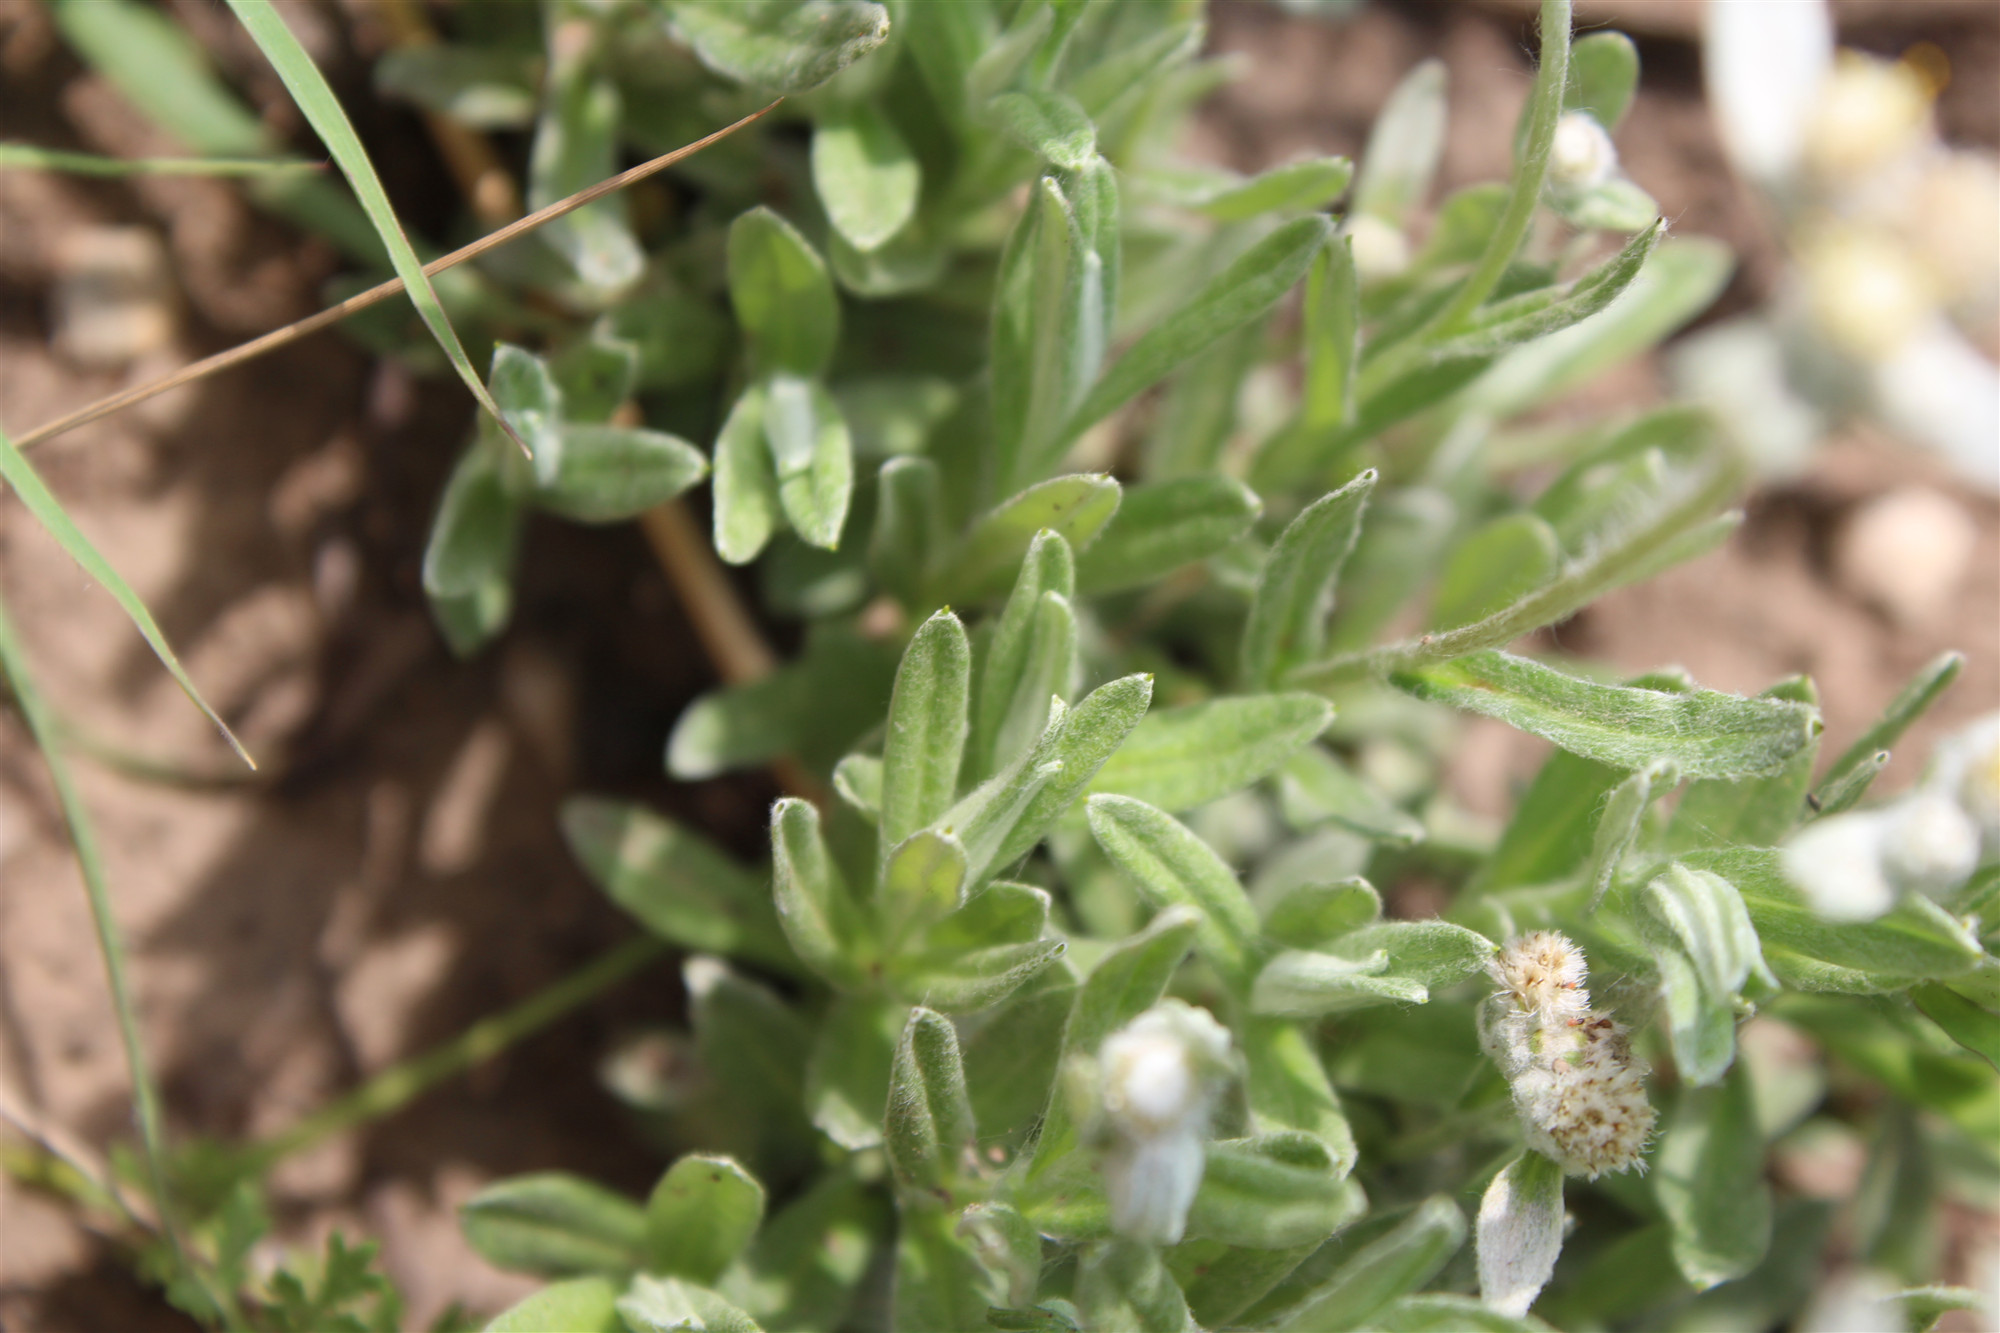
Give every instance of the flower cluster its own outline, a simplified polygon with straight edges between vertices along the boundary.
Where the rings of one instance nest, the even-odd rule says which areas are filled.
[[[1529,1146],[1560,1164],[1567,1174],[1597,1175],[1638,1166],[1655,1121],[1644,1087],[1645,1064],[1633,1055],[1624,1026],[1591,1010],[1589,993],[1582,985],[1588,969],[1581,950],[1560,933],[1544,931],[1515,938],[1493,959],[1489,970],[1502,989],[1481,1007],[1481,1043],[1508,1079]]]

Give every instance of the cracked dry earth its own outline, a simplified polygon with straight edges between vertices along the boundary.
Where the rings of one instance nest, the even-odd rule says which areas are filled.
[[[173,1132],[235,1139],[276,1131],[374,1071],[537,989],[628,933],[571,865],[553,825],[557,799],[580,787],[649,799],[754,856],[771,787],[762,776],[684,788],[659,775],[659,744],[680,706],[711,681],[671,592],[634,531],[532,527],[515,629],[476,664],[453,664],[427,621],[416,574],[429,512],[470,410],[455,386],[423,382],[325,335],[238,372],[71,433],[37,450],[37,463],[77,520],[148,601],[193,674],[267,767],[253,783],[156,665],[114,606],[7,495],[0,497],[0,587],[52,703],[90,743],[184,770],[169,784],[79,758]],[[1899,754],[1884,786],[1908,784],[1929,738],[2000,701],[2000,507],[1887,440],[1840,439],[1801,482],[1755,496],[1738,538],[1700,562],[1608,599],[1560,629],[1557,644],[1636,670],[1678,661],[1712,687],[1749,692],[1796,671],[1819,679],[1833,748],[1852,738],[1916,666],[1949,645],[1970,655],[1962,681]],[[189,179],[116,183],[12,172],[0,176],[0,418],[15,432],[310,311],[335,257],[250,210],[228,185]],[[453,1206],[494,1175],[560,1166],[635,1192],[649,1184],[659,1156],[595,1089],[591,1063],[615,1032],[674,1018],[679,982],[662,967],[386,1121],[284,1163],[270,1184],[286,1241],[311,1243],[335,1225],[381,1237],[417,1327],[453,1301],[491,1310],[522,1288],[477,1260],[456,1236]],[[1253,57],[1259,74],[1217,99],[1192,149],[1249,170],[1300,150],[1357,152],[1374,109],[1410,63],[1440,53],[1454,81],[1445,187],[1500,174],[1527,75],[1522,8],[1483,5],[1368,7],[1344,29],[1317,27],[1259,3],[1217,6],[1212,45]],[[98,1149],[129,1130],[125,1075],[81,887],[44,769],[12,712],[0,712],[0,1090],[15,1108]],[[1772,242],[1723,173],[1677,6],[1582,6],[1586,22],[1636,14],[1648,75],[1623,145],[1634,174],[1688,230],[1724,235],[1746,258],[1724,308],[1744,309],[1770,281]],[[0,1177],[0,1325],[11,1330],[187,1328],[61,1207]],[[95,226],[140,227],[158,239],[174,278],[174,318],[156,347],[123,369],[89,369],[53,351],[49,293],[76,234]],[[0,120],[10,138],[125,156],[178,151],[62,49],[33,3],[0,0]],[[1842,532],[1873,497],[1915,483],[1942,494],[1976,534],[1963,583],[1927,622],[1897,625],[1836,575]],[[1474,810],[1500,813],[1540,752],[1499,726],[1471,728],[1451,781]],[[420,223],[446,214],[418,122],[394,108],[367,106],[358,119]],[[1853,37],[1893,51],[1923,21],[1972,33],[1951,49],[1994,52],[2000,28],[1992,10],[1861,5],[1841,9]],[[1941,109],[1951,132],[1988,145],[2000,137],[1991,72]],[[1656,368],[1642,363],[1559,410],[1582,413],[1659,397]],[[243,50],[215,38],[220,64],[266,98]],[[355,88],[358,54],[344,48],[338,69]]]

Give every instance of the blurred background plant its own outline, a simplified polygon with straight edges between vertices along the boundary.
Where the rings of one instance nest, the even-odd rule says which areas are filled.
[[[1984,818],[1982,732],[1926,786],[1960,821],[1851,807],[1959,665],[1942,658],[1815,782],[1816,692],[1797,678],[1753,700],[1500,651],[1734,533],[1747,449],[1683,406],[1581,416],[1549,407],[1694,319],[1730,277],[1727,247],[1665,230],[1613,144],[1640,81],[1636,46],[1612,31],[1570,41],[1567,5],[1544,6],[1541,74],[1514,133],[1514,178],[1455,189],[1427,216],[1450,114],[1443,66],[1419,63],[1390,96],[1359,160],[1311,155],[1247,177],[1176,157],[1190,110],[1227,79],[1192,5],[803,3],[388,7],[378,88],[418,105],[459,190],[447,238],[463,239],[767,106],[777,111],[654,179],[437,278],[437,300],[491,394],[435,504],[421,586],[451,650],[470,657],[505,632],[549,530],[530,511],[596,524],[639,518],[719,682],[643,743],[686,783],[769,766],[779,784],[768,873],[638,802],[585,795],[562,807],[568,845],[613,901],[681,949],[688,1021],[630,1035],[605,1058],[601,1080],[675,1162],[642,1207],[581,1177],[540,1171],[478,1192],[463,1214],[472,1247],[498,1267],[559,1279],[493,1327],[777,1327],[1535,1327],[1528,1305],[1558,1324],[1773,1322],[1798,1313],[1830,1256],[1855,1258],[1852,1301],[1893,1300],[1912,1327],[1975,1298],[1932,1282],[1949,1260],[1928,1229],[1944,1195],[1992,1190],[1992,846],[1929,856]],[[257,1261],[265,1173],[462,1071],[658,958],[643,939],[275,1134],[180,1148],[131,1237],[181,1308],[234,1327],[395,1327],[398,1299],[343,1242],[279,1269]],[[1664,1120],[1652,1174],[1570,1183],[1525,1156],[1503,1072],[1483,1063],[1474,1011],[1492,949],[1531,927],[1573,934],[1654,1076]],[[234,160],[271,151],[270,137],[151,8],[104,0],[54,10],[74,47],[195,151]],[[1448,780],[1462,738],[1449,708],[1494,718],[1558,745],[1505,823],[1468,809]],[[387,234],[319,175],[256,175],[257,198],[318,230],[379,276]],[[400,302],[347,325],[383,356],[432,372],[452,358]],[[1864,1142],[1873,1187],[1837,1208],[1787,1174]],[[44,1153],[20,1168],[109,1213],[121,1191]],[[301,33],[251,29],[309,113],[320,91],[296,71]],[[1497,1197],[1533,1199],[1534,1226],[1488,1228]],[[1150,1195],[1131,1183],[1141,1162],[1177,1183]]]

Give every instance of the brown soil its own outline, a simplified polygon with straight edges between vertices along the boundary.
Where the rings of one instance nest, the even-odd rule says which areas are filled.
[[[513,628],[499,647],[468,666],[451,661],[428,622],[417,580],[423,531],[469,416],[461,391],[370,362],[336,337],[325,337],[51,442],[35,459],[72,514],[147,600],[205,690],[274,773],[254,786],[162,786],[79,761],[133,963],[146,1034],[176,1134],[233,1139],[275,1131],[380,1068],[539,988],[630,933],[572,865],[553,826],[557,801],[576,789],[629,794],[681,815],[752,857],[771,788],[761,776],[689,789],[660,776],[660,746],[673,717],[713,676],[637,531],[534,524]],[[247,208],[230,186],[189,179],[116,184],[10,171],[0,180],[0,418],[17,431],[311,310],[334,257]],[[1561,644],[1637,669],[1677,660],[1715,687],[1751,691],[1798,670],[1819,678],[1834,746],[1853,736],[1918,663],[1947,645],[1968,651],[1968,671],[1912,746],[2000,700],[2000,507],[1939,479],[1979,522],[1979,556],[1948,624],[1897,631],[1833,581],[1825,551],[1842,515],[1868,494],[1933,470],[1888,442],[1852,439],[1827,454],[1805,483],[1755,498],[1744,533],[1715,556],[1606,601],[1563,629]],[[637,1192],[659,1159],[597,1090],[591,1065],[614,1033],[676,1016],[678,977],[664,966],[389,1120],[285,1164],[271,1184],[288,1240],[313,1240],[336,1224],[380,1236],[418,1326],[452,1300],[491,1310],[521,1287],[473,1257],[456,1235],[452,1207],[497,1174],[562,1167]],[[1369,7],[1344,27],[1296,19],[1261,4],[1220,4],[1212,44],[1253,56],[1257,74],[1217,99],[1194,148],[1247,168],[1302,150],[1354,152],[1394,79],[1424,54],[1442,54],[1454,80],[1446,185],[1499,175],[1526,78],[1523,11],[1513,5]],[[0,1087],[42,1121],[99,1146],[129,1132],[126,1080],[74,861],[42,765],[11,713],[0,713]],[[97,741],[219,775],[228,755],[123,621],[10,495],[0,498],[0,586],[53,705]],[[1686,230],[1724,235],[1747,259],[1724,304],[1747,306],[1770,279],[1772,243],[1724,170],[1700,102],[1696,55],[1671,17],[1638,24],[1648,77],[1622,142],[1628,165]],[[149,226],[165,239],[183,304],[178,336],[153,362],[121,372],[80,371],[50,351],[49,284],[67,234],[102,222]],[[87,1330],[185,1327],[62,1209],[0,1177],[0,1327]],[[67,53],[31,0],[0,0],[0,117],[11,139],[125,155],[176,151]],[[369,106],[361,124],[420,223],[448,213],[419,124],[397,109]],[[1856,37],[1876,49],[1964,30],[1989,57],[2000,41],[1994,10],[1858,7]],[[1527,761],[1520,746],[1479,734],[1459,778],[1468,803],[1494,809]],[[1945,105],[1946,125],[1980,143],[1998,140],[1990,59]],[[1623,403],[1659,393],[1644,366],[1611,386]],[[352,82],[359,62],[342,50],[334,67]]]

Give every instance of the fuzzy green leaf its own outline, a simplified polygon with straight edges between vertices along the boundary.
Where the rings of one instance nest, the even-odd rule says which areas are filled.
[[[846,953],[852,934],[853,907],[849,892],[821,834],[819,813],[809,802],[796,798],[782,798],[773,808],[771,822],[775,900],[779,919],[788,940],[801,959],[830,981],[850,982],[856,977],[857,961]]]
[[[839,331],[839,305],[823,261],[792,225],[770,209],[760,206],[738,216],[730,226],[728,238],[728,278],[732,305],[760,369],[811,377],[823,371],[834,353]]]
[[[1352,878],[1330,883],[1310,883],[1298,886],[1272,902],[1265,917],[1264,931],[1272,939],[1291,948],[1314,948],[1380,918],[1381,906],[1379,895],[1365,879]]]
[[[1088,114],[1070,97],[1050,91],[1019,91],[999,94],[988,105],[988,112],[998,126],[1023,147],[1056,166],[1072,171],[1084,169],[1096,156],[1096,132]]]
[[[1315,656],[1324,642],[1325,626],[1344,561],[1353,549],[1377,474],[1371,469],[1310,505],[1289,523],[1265,559],[1243,635],[1241,675],[1245,685],[1270,689],[1288,666]]]
[[[926,1198],[944,1192],[962,1170],[962,1158],[973,1146],[976,1130],[956,1034],[948,1018],[922,1007],[912,1011],[896,1047],[887,1100],[884,1145],[899,1185],[915,1197]]]
[[[882,465],[877,488],[876,515],[867,555],[869,575],[910,609],[915,609],[922,597],[931,567],[945,545],[939,467],[929,458],[893,457]]]
[[[1553,1272],[1563,1241],[1563,1176],[1559,1165],[1535,1151],[1526,1151],[1496,1175],[1483,1196],[1475,1226],[1480,1295],[1486,1305],[1510,1317],[1524,1316]]]
[[[1425,826],[1321,746],[1309,746],[1291,759],[1281,771],[1279,785],[1281,808],[1294,827],[1309,828],[1330,821],[1369,839],[1405,847],[1425,839]]]
[[[1219,553],[1248,533],[1262,509],[1255,491],[1228,477],[1207,475],[1177,478],[1126,489],[1118,511],[1077,566],[1077,584],[1090,593],[1106,593],[1151,584],[1176,569]]]
[[[675,1277],[661,1279],[640,1275],[616,1304],[617,1315],[630,1333],[762,1333],[759,1325],[746,1313],[713,1290]]]
[[[1007,586],[1038,533],[1046,529],[1062,536],[1073,550],[1087,546],[1111,520],[1120,506],[1121,490],[1116,481],[1102,474],[1078,474],[1054,478],[1030,487],[975,521],[935,584],[936,601],[975,601],[994,596]]]
[[[763,1186],[730,1157],[691,1155],[676,1161],[654,1186],[645,1213],[646,1270],[652,1274],[685,1278],[697,1283],[712,1285],[746,1248],[762,1223],[767,1200]]]
[[[806,1104],[814,1124],[838,1146],[854,1151],[875,1147],[883,1142],[883,1124],[896,1048],[908,1014],[907,1006],[887,998],[850,995],[837,1000],[824,1018],[806,1072]]]
[[[1394,920],[1361,927],[1313,951],[1289,950],[1272,959],[1258,975],[1252,996],[1252,1009],[1263,1014],[1313,1016],[1390,1002],[1426,1002],[1434,989],[1451,985],[1478,970],[1495,951],[1492,943],[1473,931],[1441,921],[1407,922]]]
[[[1487,649],[1438,666],[1395,674],[1394,683],[1422,698],[1496,718],[1585,757],[1633,770],[1659,759],[1671,759],[1688,776],[1729,778],[1771,772],[1809,744],[1822,728],[1816,708],[1794,702],[1746,698],[1709,691],[1667,692],[1599,684],[1527,660]]]
[[[792,95],[820,85],[886,41],[890,27],[890,12],[881,4],[863,0],[818,0],[750,6],[713,5],[699,0],[671,0],[666,9],[677,34],[710,70],[775,94]]]
[[[1077,1305],[1085,1328],[1146,1330],[1161,1333],[1199,1333],[1184,1297],[1155,1246],[1119,1239],[1089,1247],[1080,1258],[1076,1283]]]
[[[1638,52],[1632,40],[1621,32],[1604,30],[1577,39],[1572,43],[1564,107],[1589,112],[1607,132],[1616,129],[1631,104],[1639,79],[1640,65]]]
[[[1093,387],[1064,423],[1058,439],[1070,441],[1219,339],[1265,313],[1305,275],[1308,266],[1331,232],[1326,218],[1313,215],[1284,224],[1210,282],[1186,304],[1144,333]]]
[[[604,1272],[618,1275],[644,1266],[646,1223],[644,1212],[630,1200],[580,1177],[559,1173],[542,1173],[514,1177],[484,1188],[460,1208],[461,1227],[469,1243],[486,1260],[503,1269],[546,1276]]]
[[[1556,534],[1545,521],[1533,513],[1524,511],[1499,517],[1473,532],[1450,556],[1432,599],[1429,622],[1432,629],[1449,629],[1482,620],[1550,582],[1558,572],[1561,552]]]
[[[1714,780],[1695,782],[1681,797],[1665,842],[1671,851],[1703,846],[1739,844],[1766,846],[1777,844],[1794,828],[1807,810],[1806,799],[1820,739],[1816,736],[1770,774],[1731,781]],[[1801,676],[1768,689],[1757,697],[1788,700],[1816,707],[1818,695],[1810,680]]]
[[[1074,619],[1044,605],[1047,598],[1067,599],[1074,592],[1074,563],[1068,543],[1058,532],[1046,529],[1033,535],[1009,596],[986,647],[980,671],[970,745],[973,774],[990,774],[1015,756],[1045,727],[1051,695],[1068,696],[1075,667]]]
[[[446,486],[426,545],[422,579],[434,614],[455,653],[465,657],[499,633],[511,613],[513,571],[523,518],[521,501],[510,491],[500,460],[484,441],[476,441],[461,457]]]
[[[820,383],[778,373],[768,381],[763,420],[780,505],[795,531],[807,544],[831,550],[837,548],[851,498],[853,474],[852,441],[836,400]]]
[[[1060,769],[1029,799],[1020,817],[1003,838],[990,864],[1005,867],[1035,847],[1049,827],[1078,800],[1110,757],[1122,746],[1146,714],[1152,695],[1151,675],[1137,674],[1116,679],[1096,689],[1065,714],[1055,735],[1031,753],[1040,763],[1056,762]]]
[[[1321,733],[1332,718],[1332,707],[1316,695],[1295,693],[1229,697],[1148,715],[1104,766],[1090,789],[1133,797],[1168,811],[1186,811],[1247,787],[1286,765]]]
[[[966,1242],[954,1234],[952,1215],[941,1210],[905,1209],[899,1219],[890,1327],[894,1333],[933,1333],[937,1330],[978,1330],[985,1327],[986,1310],[1004,1296]]]
[[[484,1326],[486,1333],[545,1333],[553,1329],[571,1330],[575,1333],[629,1333],[615,1308],[622,1288],[605,1277],[589,1276],[552,1283],[515,1303]]]
[[[1699,1291],[1750,1272],[1763,1257],[1771,1236],[1771,1194],[1763,1179],[1764,1143],[1758,1127],[1747,1071],[1738,1066],[1715,1088],[1686,1088],[1661,1137],[1650,1178],[1657,1199],[1670,1224],[1672,1252],[1682,1275]]]
[[[848,1173],[827,1172],[806,1192],[770,1217],[741,1263],[732,1268],[720,1282],[721,1293],[771,1329],[828,1333],[842,1325],[878,1246],[886,1241],[890,1223],[886,1201],[879,1192],[861,1185]]]
[[[1256,914],[1232,871],[1210,847],[1185,826],[1160,809],[1130,796],[1099,794],[1087,801],[1090,830],[1104,853],[1130,877],[1144,899],[1154,907],[1187,906],[1201,912],[1202,924],[1197,934],[1198,946],[1226,977],[1241,981],[1259,932]]]
[[[1187,1220],[1188,1235],[1252,1248],[1279,1249],[1319,1242],[1355,1217],[1355,1199],[1344,1183],[1344,1166],[1333,1158],[1323,1140],[1312,1133],[1284,1130],[1245,1139],[1212,1142],[1207,1145],[1206,1168]]]
[[[662,432],[610,425],[570,423],[560,427],[556,474],[537,491],[537,503],[543,508],[579,522],[608,523],[631,518],[682,493],[703,479],[709,469],[706,458],[681,438]]]
[[[884,748],[880,824],[882,853],[885,863],[890,849],[938,818],[952,805],[968,732],[971,648],[962,624],[949,611],[940,611],[921,626],[903,655],[890,702]]]
[[[1353,162],[1345,157],[1331,156],[1302,160],[1275,167],[1250,178],[1212,192],[1191,204],[1196,210],[1224,222],[1239,222],[1270,212],[1318,209],[1344,193],[1354,174]]]
[[[1413,67],[1397,85],[1375,120],[1362,161],[1352,203],[1354,215],[1368,214],[1398,226],[1429,192],[1442,153],[1446,121],[1446,68],[1441,60],[1428,59]]]
[[[887,853],[882,874],[878,914],[892,943],[947,916],[962,904],[968,863],[963,845],[952,835],[922,828]]]
[[[778,484],[765,435],[767,392],[762,383],[745,386],[722,425],[714,447],[713,522],[715,551],[730,564],[747,564],[763,549],[776,525],[780,509]]]
[[[1672,762],[1661,760],[1645,766],[1616,785],[1603,800],[1584,877],[1590,888],[1590,907],[1593,911],[1611,887],[1623,860],[1638,840],[1646,814],[1653,800],[1668,793],[1678,784],[1679,774]]]
[[[593,797],[573,797],[563,803],[559,823],[572,854],[609,897],[658,935],[694,950],[750,957],[765,965],[788,969],[796,965],[777,920],[766,880],[742,868],[699,834],[634,804]]]
[[[1880,718],[1830,765],[1815,792],[1823,812],[1831,814],[1859,800],[1866,789],[1865,783],[1855,783],[1850,779],[1865,766],[1873,764],[1879,770],[1875,757],[1893,747],[1910,724],[1925,712],[1959,675],[1964,663],[1964,655],[1950,651],[1926,663],[1887,707]]]
[[[811,162],[815,188],[836,231],[859,251],[873,251],[902,229],[914,214],[921,187],[921,168],[892,121],[876,106],[864,103],[831,110],[822,116],[812,135]]]
[[[1449,1199],[1435,1195],[1417,1206],[1396,1228],[1353,1253],[1339,1268],[1276,1326],[1287,1331],[1333,1333],[1365,1326],[1373,1315],[1394,1300],[1424,1286],[1464,1243],[1467,1228],[1463,1215]]]

